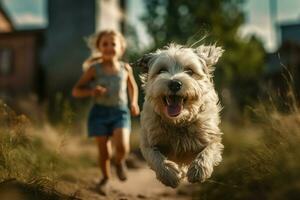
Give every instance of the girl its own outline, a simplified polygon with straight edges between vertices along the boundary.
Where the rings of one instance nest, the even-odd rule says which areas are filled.
[[[131,67],[126,63],[119,60],[125,52],[126,44],[124,37],[120,33],[115,31],[106,30],[98,33],[94,38],[93,43],[94,50],[98,51],[98,56],[88,59],[84,64],[85,71],[72,90],[73,97],[93,97],[94,104],[89,114],[88,121],[88,134],[96,139],[99,151],[100,166],[103,177],[98,185],[100,194],[105,195],[106,186],[111,176],[110,172],[111,144],[110,138],[112,138],[115,149],[116,172],[119,179],[124,182],[127,179],[124,160],[129,150],[130,116],[127,105],[127,90],[128,88],[130,110],[132,115],[136,117],[139,113],[138,99],[138,91]]]

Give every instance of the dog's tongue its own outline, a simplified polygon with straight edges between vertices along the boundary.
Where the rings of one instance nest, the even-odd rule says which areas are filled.
[[[181,111],[182,107],[182,98],[176,95],[172,95],[167,97],[166,96],[167,106],[167,112],[170,117],[175,117],[179,115]]]
[[[179,115],[181,111],[181,105],[175,104],[173,105],[171,105],[167,106],[167,111],[169,115],[169,116],[174,117]]]

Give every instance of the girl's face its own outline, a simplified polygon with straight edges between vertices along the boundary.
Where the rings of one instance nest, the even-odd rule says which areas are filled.
[[[106,34],[108,35],[103,35],[99,42],[98,47],[102,55],[102,59],[105,60],[112,60],[112,59],[121,57],[123,53],[123,49],[121,45],[120,39],[114,35]]]

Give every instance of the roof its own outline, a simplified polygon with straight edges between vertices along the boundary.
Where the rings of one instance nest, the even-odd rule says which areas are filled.
[[[30,29],[26,30],[15,30],[11,32],[0,32],[1,37],[2,36],[9,35],[14,35],[29,34],[43,34],[45,30],[46,29]]]
[[[292,21],[288,21],[282,22],[278,24],[280,28],[281,27],[299,27],[300,25],[300,20],[294,20]]]
[[[0,0],[0,14],[5,18],[3,19],[7,21],[4,21],[8,23],[6,24],[8,24],[10,29],[13,30],[14,30],[13,20],[11,18],[4,7],[3,6]]]

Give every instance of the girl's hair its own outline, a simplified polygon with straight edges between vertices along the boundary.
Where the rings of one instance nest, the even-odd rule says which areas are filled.
[[[96,33],[92,35],[86,39],[87,43],[88,46],[91,51],[91,54],[89,58],[84,61],[83,66],[83,70],[85,71],[95,62],[100,59],[101,59],[101,53],[99,50],[99,44],[104,35],[112,35],[118,37],[119,41],[120,41],[123,52],[125,52],[126,46],[126,41],[124,37],[120,32],[113,30],[103,30],[101,31]]]

